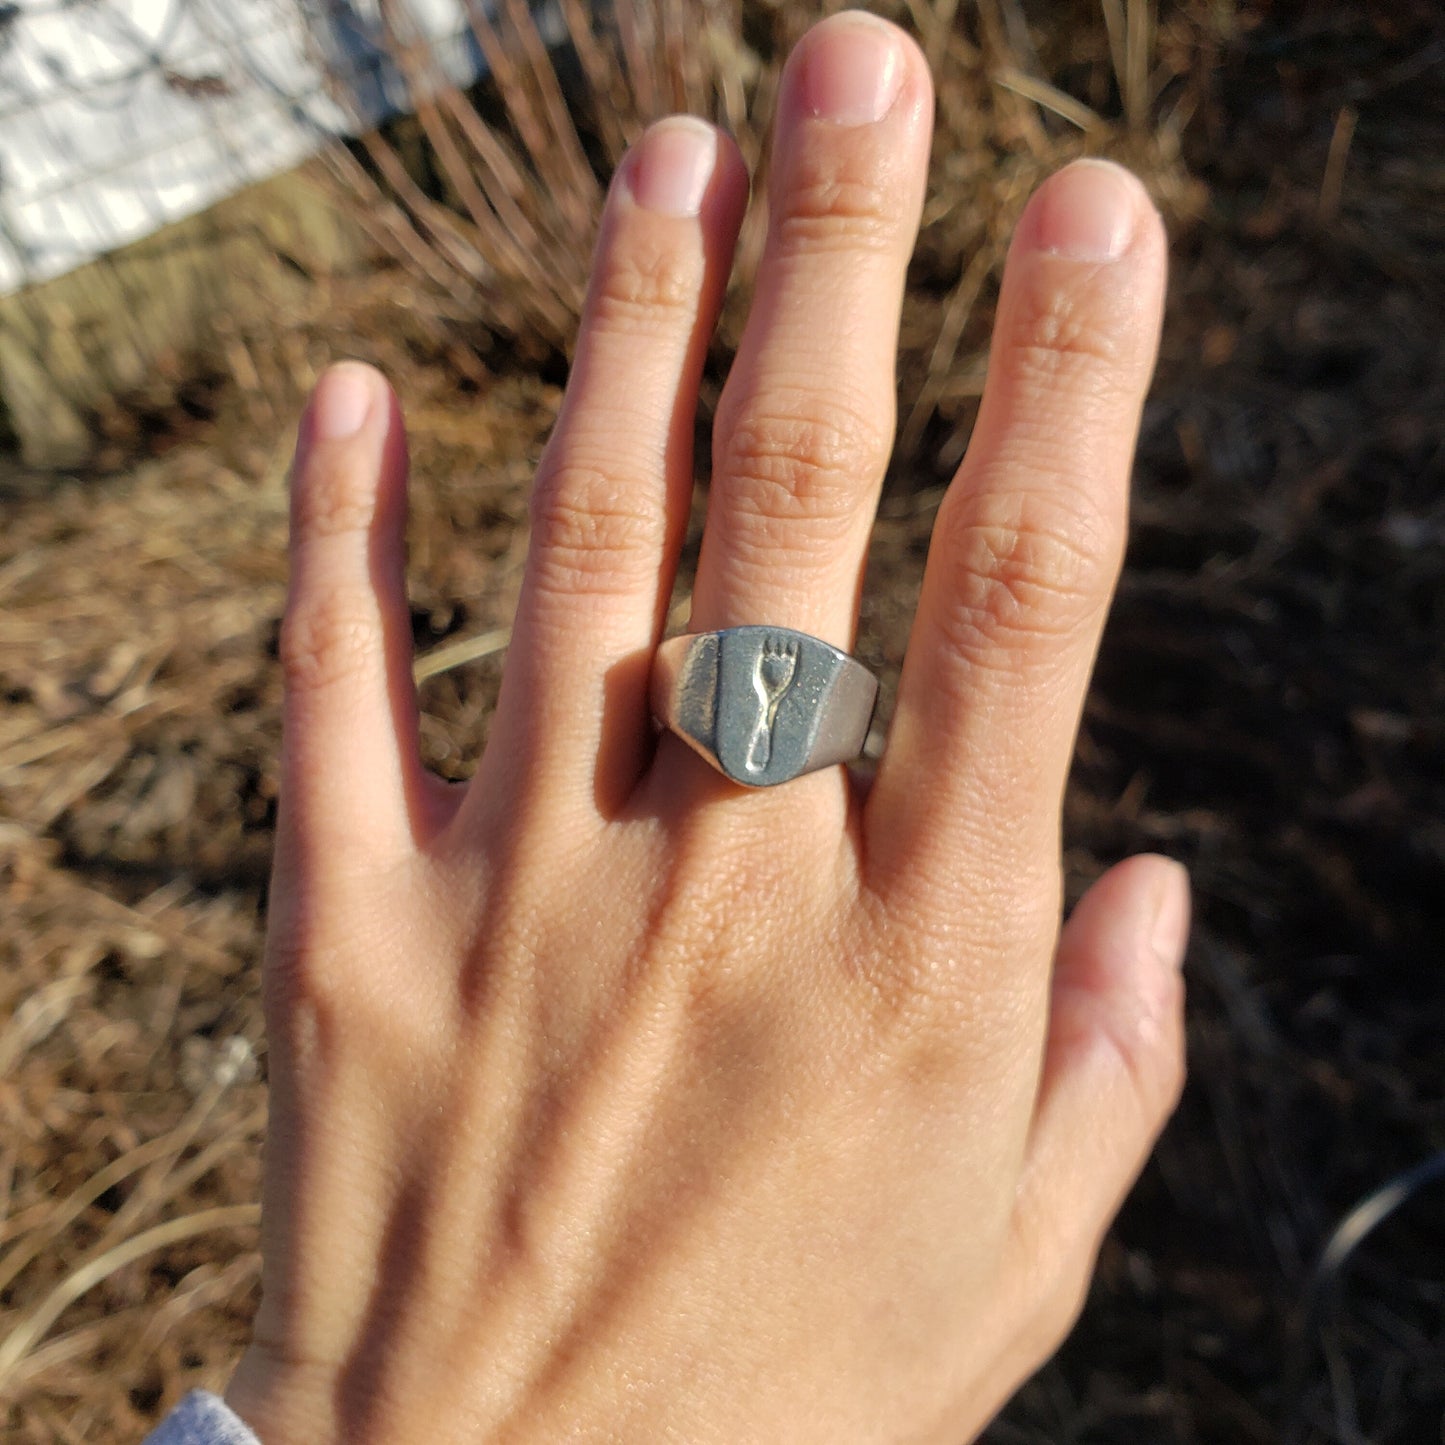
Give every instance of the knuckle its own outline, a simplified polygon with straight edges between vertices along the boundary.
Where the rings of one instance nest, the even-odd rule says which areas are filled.
[[[878,170],[874,157],[849,151],[822,154],[809,151],[797,158],[778,202],[776,233],[778,245],[784,253],[800,250],[812,252],[842,249],[849,251],[889,251],[897,244],[903,208]]]
[[[947,570],[943,625],[951,649],[970,665],[1006,666],[1018,644],[1064,640],[1092,621],[1105,606],[1121,550],[1113,530],[1081,497],[986,489],[982,494],[945,508],[940,517],[942,552]]]
[[[715,473],[726,478],[732,505],[749,520],[791,527],[800,523],[810,528],[811,537],[847,532],[854,524],[860,497],[883,477],[892,439],[880,420],[868,414],[864,408],[810,397],[791,409],[779,405],[775,395],[768,410],[750,408],[731,428],[715,462]]]
[[[1105,393],[1124,389],[1132,379],[1134,320],[1109,310],[1084,289],[1051,286],[1028,287],[1014,303],[1005,327],[1004,345],[995,349],[1014,379],[1032,392],[1043,390],[1054,391],[1065,383]]]
[[[412,963],[421,925],[402,923],[396,906],[397,884],[409,895],[412,881],[389,865],[378,868],[375,853],[340,842],[327,851],[323,878],[318,876],[308,904],[282,900],[266,939],[264,974],[269,1019],[332,1059],[358,1050],[381,1050],[414,1044],[435,1024],[435,996],[418,986]]]
[[[1159,1133],[1181,1097],[1187,1075],[1181,1024],[1184,990],[1181,977],[1173,972],[1166,978],[1154,978],[1146,995],[1136,995],[1123,1004],[1114,1000],[1093,1000],[1070,1031],[1079,1030],[1082,1046],[1102,1050],[1124,1084],[1128,1099],[1136,1112],[1133,1118],[1115,1120],[1121,1148],[1140,1150]]]
[[[670,327],[689,317],[696,308],[701,282],[697,258],[660,239],[642,235],[629,237],[612,251],[598,270],[590,302],[590,323],[607,329],[649,330],[661,325]]]
[[[304,1009],[306,1031],[317,1040],[331,1036],[344,1010],[348,994],[342,978],[339,950],[324,948],[308,936],[277,930],[267,939],[265,962],[267,990],[279,1006],[279,1017],[298,1020]]]
[[[376,477],[360,466],[344,447],[339,449],[333,446],[311,461],[303,478],[299,479],[293,498],[293,525],[296,535],[301,542],[327,537],[365,533],[371,528],[376,516]]]
[[[368,672],[382,645],[374,600],[343,589],[331,589],[289,603],[281,624],[278,652],[286,690],[302,694],[324,689]]]
[[[620,478],[617,470],[574,461],[552,468],[539,479],[531,501],[531,523],[539,568],[559,587],[604,592],[634,585],[640,570],[656,568],[656,559],[665,542],[665,522],[660,509],[654,511],[641,507],[634,482]]]
[[[370,1067],[399,1046],[404,1047],[423,1035],[412,1001],[376,987],[356,960],[367,953],[364,947],[323,946],[314,939],[269,941],[266,963],[272,1027],[282,1029],[293,1049],[303,1048],[313,1068],[336,1068],[362,1048]]]

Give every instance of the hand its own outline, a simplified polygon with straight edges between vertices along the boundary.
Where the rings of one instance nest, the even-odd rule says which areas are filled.
[[[1189,911],[1182,870],[1160,858],[1133,858],[1098,881],[1060,934],[1059,808],[1083,694],[1122,552],[1132,448],[1156,344],[1165,271],[1163,230],[1139,183],[1114,167],[1079,162],[1046,183],[1021,220],[1007,267],[986,393],[968,456],[941,506],[887,750],[867,792],[837,767],[761,793],[739,790],[648,720],[647,685],[688,509],[696,392],[748,187],[729,140],[694,120],[650,129],[612,185],[568,394],[535,484],[527,577],[490,743],[470,786],[445,786],[420,766],[403,573],[405,447],[398,405],[375,372],[345,364],[324,376],[302,424],[294,476],[292,582],[282,644],[286,691],[283,785],[266,974],[273,1112],[266,1153],[264,1301],[228,1399],[269,1445],[427,1441],[935,1442],[957,1445],[1051,1352],[1076,1316],[1103,1233],[1181,1085],[1181,961]],[[882,21],[846,14],[817,25],[789,61],[778,120],[769,235],[749,323],[716,419],[710,508],[694,592],[692,630],[772,622],[850,645],[869,525],[894,423],[892,366],[903,284],[924,190],[932,95],[922,54]]]

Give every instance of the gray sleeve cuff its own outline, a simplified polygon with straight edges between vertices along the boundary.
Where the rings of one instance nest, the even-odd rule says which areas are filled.
[[[202,1391],[196,1391],[187,1395],[159,1427],[147,1437],[143,1445],[260,1445],[258,1439],[224,1403],[218,1396]]]

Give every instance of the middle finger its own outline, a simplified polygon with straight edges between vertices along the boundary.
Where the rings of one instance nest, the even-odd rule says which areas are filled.
[[[895,415],[894,362],[907,263],[916,238],[925,184],[933,93],[924,56],[901,31],[871,15],[849,11],[816,25],[788,61],[779,110],[770,191],[770,224],[747,327],[717,413],[713,478],[690,627],[696,631],[750,624],[785,624],[847,648],[853,639],[862,570],[876,497],[892,444]]]

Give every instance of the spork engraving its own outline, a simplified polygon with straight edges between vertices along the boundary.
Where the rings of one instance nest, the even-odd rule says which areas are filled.
[[[798,641],[792,638],[768,637],[756,661],[753,677],[753,686],[759,702],[759,715],[755,723],[746,756],[745,766],[751,774],[766,771],[772,754],[774,729],[779,706],[796,678],[799,650]]]

